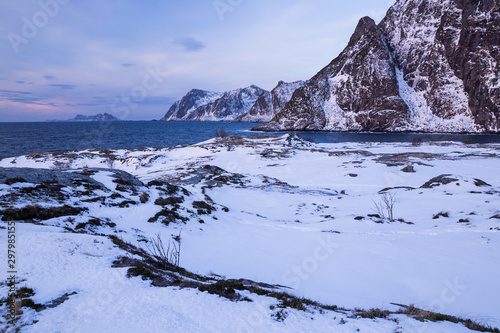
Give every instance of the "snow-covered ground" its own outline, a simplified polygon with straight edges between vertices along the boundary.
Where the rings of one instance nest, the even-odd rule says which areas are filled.
[[[500,327],[500,286],[497,281],[500,274],[500,145],[467,145],[456,143],[361,143],[311,144],[287,135],[280,137],[215,139],[195,145],[161,149],[71,152],[64,154],[37,154],[0,160],[0,167],[50,169],[66,172],[82,172],[100,185],[79,184],[52,190],[24,182],[3,185],[0,171],[0,209],[38,204],[43,207],[67,205],[89,209],[76,216],[63,216],[31,223],[17,221],[18,287],[33,288],[33,302],[44,305],[67,294],[63,304],[38,311],[23,307],[17,325],[25,332],[327,332],[469,332],[461,323],[420,321],[402,314],[391,314],[386,318],[360,318],[353,309],[381,308],[396,312],[400,307],[393,304],[413,305],[417,308],[470,319],[489,326]],[[153,287],[150,280],[127,276],[127,267],[112,267],[113,260],[128,253],[114,245],[108,235],[114,235],[135,246],[144,248],[147,241],[159,233],[166,244],[180,234],[182,250],[179,265],[194,273],[226,279],[245,279],[284,287],[279,290],[347,310],[334,310],[280,308],[277,299],[243,290],[238,292],[254,302],[234,301],[193,288]],[[393,220],[376,217],[376,206],[383,198],[394,198]],[[7,244],[7,222],[2,222],[0,232],[1,244]],[[6,246],[0,255],[2,272],[8,272]],[[156,213],[176,206],[174,213],[150,220]],[[8,287],[5,281],[0,286],[0,299],[7,298]],[[137,183],[115,170],[125,171],[149,186]],[[156,199],[171,197],[183,200],[162,204]],[[6,318],[0,316],[2,326],[13,332]],[[7,306],[3,303],[0,312],[7,314]],[[211,207],[208,212],[200,202]],[[181,187],[172,189],[167,183]]]

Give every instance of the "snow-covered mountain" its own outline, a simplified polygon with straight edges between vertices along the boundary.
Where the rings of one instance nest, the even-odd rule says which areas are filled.
[[[198,113],[197,110],[201,107],[211,103],[222,97],[223,93],[212,92],[196,89],[192,89],[180,100],[175,102],[170,108],[166,114],[161,120],[192,120],[197,117]]]
[[[500,132],[500,126],[500,46],[500,5],[498,1],[468,0],[445,1],[437,0],[398,0],[378,26],[369,16],[361,19],[348,45],[340,55],[294,93],[289,103],[268,123],[254,128],[258,130],[334,130],[389,131],[469,132]]]
[[[303,81],[297,81],[288,83],[280,80],[278,84],[271,92],[267,92],[267,91],[260,96],[250,110],[236,119],[236,121],[247,122],[269,122],[277,113],[283,109],[285,105],[289,102],[294,92],[306,83]]]
[[[167,113],[161,120],[185,120],[208,121],[233,120],[239,116],[249,111],[260,96],[268,91],[253,85],[248,87],[229,91],[224,93],[217,93],[199,90],[192,90],[185,96],[181,100],[174,103]]]

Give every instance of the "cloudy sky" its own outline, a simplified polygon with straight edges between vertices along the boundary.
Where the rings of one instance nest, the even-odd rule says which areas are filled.
[[[292,81],[310,78],[339,54],[346,45],[359,19],[366,14],[379,22],[394,1],[382,0],[186,0],[180,1],[84,0],[18,0],[0,2],[0,121],[41,121],[49,119],[68,119],[79,113],[87,115],[108,112],[124,120],[160,119],[172,103],[193,88],[215,91],[225,91],[254,84],[270,91],[279,80]]]

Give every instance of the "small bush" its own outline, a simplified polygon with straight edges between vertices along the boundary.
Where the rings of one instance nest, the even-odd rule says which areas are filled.
[[[287,318],[288,314],[284,309],[282,309],[277,312],[271,315],[272,319],[278,322],[282,322]]]
[[[53,164],[52,169],[60,170],[65,169],[66,169],[70,168],[71,164],[70,162],[55,161]]]
[[[210,294],[214,294],[232,300],[241,300],[241,295],[235,291],[238,290],[244,290],[245,288],[242,283],[235,280],[221,280],[214,283],[205,285],[201,285],[197,288],[201,291],[206,291]]]
[[[147,247],[149,253],[161,263],[165,267],[171,267],[169,266],[179,267],[181,251],[180,232],[174,243],[169,240],[167,247],[164,246],[160,233],[158,233],[155,238],[150,238],[150,245],[146,244],[146,249]]]
[[[215,138],[218,138],[223,139],[227,137],[228,136],[224,128],[219,129],[221,130],[216,130],[215,133]]]
[[[115,162],[117,159],[115,155],[108,149],[103,149],[99,151],[103,155],[105,164],[111,169],[114,167]]]
[[[121,249],[132,254],[139,255],[144,255],[144,251],[135,247],[135,246],[125,242],[124,240],[118,237],[113,235],[109,235],[108,238],[112,241],[114,245],[118,246]]]
[[[386,192],[382,195],[382,198],[380,202],[374,202],[376,214],[377,215],[381,216],[383,220],[387,218],[390,221],[394,221],[394,212],[393,214],[395,203],[396,203],[395,194]]]
[[[127,272],[127,277],[131,278],[129,277],[141,276],[143,280],[147,280],[148,279],[153,280],[158,277],[158,275],[152,272],[151,268],[146,265],[140,262],[137,266],[129,268]]]
[[[417,320],[421,321],[428,320],[433,322],[442,321],[446,321],[454,323],[460,323],[469,329],[484,332],[500,333],[500,329],[481,325],[469,319],[465,319],[453,316],[432,312],[417,308],[412,305],[410,305],[396,313],[405,314],[410,316]]]
[[[363,318],[373,319],[376,318],[385,318],[391,314],[389,311],[376,308],[377,309],[371,308],[373,309],[365,310],[357,310],[355,314]]]

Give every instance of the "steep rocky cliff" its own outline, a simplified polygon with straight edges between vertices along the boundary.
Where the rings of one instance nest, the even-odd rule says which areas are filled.
[[[185,96],[181,100],[174,103],[166,114],[161,120],[184,120],[207,121],[232,120],[249,111],[260,96],[267,91],[253,85],[248,87],[234,90],[223,93],[217,93],[200,90],[192,90]]]
[[[220,93],[212,92],[196,89],[192,89],[180,100],[175,102],[170,108],[164,117],[159,120],[191,120],[197,117],[198,113],[197,110],[201,107],[208,104],[212,103],[223,95]]]
[[[297,89],[288,103],[269,123],[257,126],[256,130],[327,130],[384,131],[475,132],[498,132],[500,128],[500,66],[500,6],[498,1],[488,0],[398,0],[378,26],[368,16],[361,19],[347,47],[342,53],[301,88]]]
[[[296,90],[304,85],[305,81],[297,81],[288,83],[280,80],[278,84],[271,92],[266,92],[261,95],[249,111],[235,119],[236,121],[247,122],[266,122],[271,120],[278,112],[282,110],[289,101]]]

